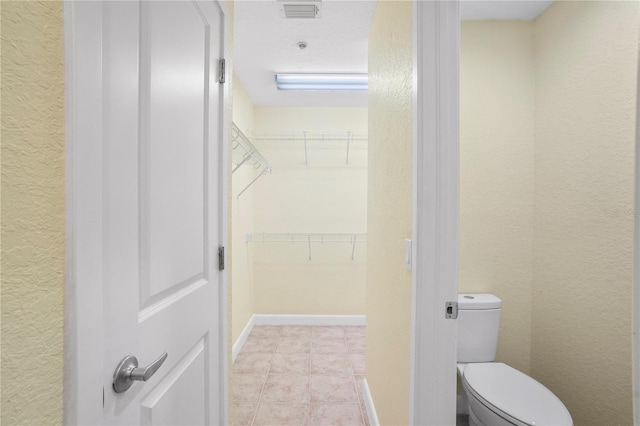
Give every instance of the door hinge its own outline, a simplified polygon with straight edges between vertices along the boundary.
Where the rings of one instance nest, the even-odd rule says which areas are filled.
[[[445,314],[445,318],[448,319],[457,319],[458,315],[458,303],[456,302],[446,302],[445,306],[446,306]]]
[[[224,84],[226,81],[226,70],[225,59],[220,59],[219,64],[219,82],[220,84]]]
[[[223,247],[219,247],[218,255],[219,259],[219,270],[222,271],[225,269],[225,248]]]

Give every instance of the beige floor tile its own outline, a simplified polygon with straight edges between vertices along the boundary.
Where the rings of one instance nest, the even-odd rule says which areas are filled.
[[[294,337],[281,337],[279,343],[277,347],[276,352],[283,353],[309,353],[311,346],[311,339],[306,337]]]
[[[270,372],[277,374],[309,374],[309,353],[275,353],[272,360],[271,365]]]
[[[260,337],[250,336],[244,344],[242,348],[242,352],[262,352],[266,353],[275,351],[275,349],[278,343],[278,337]]]
[[[311,403],[326,402],[357,402],[358,399],[352,378],[347,376],[337,376],[311,375],[310,388]]]
[[[279,336],[281,332],[282,326],[254,326],[249,336],[260,337],[275,337]]]
[[[352,354],[350,355],[352,370],[353,368],[353,374],[356,375],[364,375],[366,371],[365,370],[365,355],[363,354]]]
[[[296,326],[282,326],[282,330],[281,335],[283,337],[305,337],[310,338],[312,331],[312,326],[300,326],[294,325]]]
[[[261,391],[265,380],[265,375],[255,374],[244,374],[240,373],[238,374],[234,374],[232,379],[234,403],[245,402],[256,402],[259,400]]]
[[[364,403],[363,390],[363,385],[365,377],[366,376],[360,376],[356,375],[354,378],[356,388],[358,393],[359,401],[362,405]]]
[[[359,426],[363,425],[363,421],[359,404],[312,404],[310,414],[310,424],[314,426]]]
[[[344,354],[348,353],[344,338],[314,338],[312,342],[312,353],[333,353]]]
[[[363,416],[364,426],[370,426],[370,420],[367,412],[366,407],[362,402],[360,405],[361,411]]]
[[[334,354],[312,353],[311,356],[311,374],[336,375],[346,375],[348,376],[352,374],[352,369],[348,355],[340,354]]]
[[[270,426],[303,425],[369,425],[363,404],[362,390],[365,368],[364,346],[365,338],[365,327],[255,326],[233,366],[234,426],[266,425]]]
[[[233,373],[267,373],[272,356],[272,353],[256,353],[241,351],[233,365]]]
[[[344,338],[344,332],[343,327],[339,326],[317,326],[313,328],[313,338]]]
[[[347,338],[352,337],[358,337],[365,338],[366,334],[366,326],[346,326],[348,327],[344,327],[344,331],[345,335]]]
[[[309,375],[289,375],[269,374],[264,389],[261,400],[265,402],[281,402],[304,403],[309,402]]]
[[[365,339],[361,337],[347,337],[346,340],[348,349],[350,353],[355,354],[365,354]]]
[[[309,424],[309,404],[274,403],[260,403],[253,426],[303,426]]]
[[[250,426],[253,420],[257,403],[234,403],[232,408],[233,410],[232,414],[233,426]]]

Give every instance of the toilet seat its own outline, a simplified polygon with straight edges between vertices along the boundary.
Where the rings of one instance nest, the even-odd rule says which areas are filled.
[[[532,378],[503,363],[471,363],[465,365],[462,377],[466,390],[481,403],[497,415],[516,425],[541,426],[545,425],[564,426],[572,426],[573,424],[570,414],[562,402],[546,387]]]

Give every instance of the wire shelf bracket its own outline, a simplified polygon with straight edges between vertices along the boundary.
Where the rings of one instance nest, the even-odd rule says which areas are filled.
[[[236,172],[240,167],[248,162],[253,163],[253,168],[260,171],[258,175],[241,191],[237,194],[237,199],[246,191],[261,177],[267,174],[270,174],[272,170],[271,166],[258,150],[242,132],[235,123],[232,123],[232,149],[242,151],[242,160],[238,162],[232,170],[232,174]]]

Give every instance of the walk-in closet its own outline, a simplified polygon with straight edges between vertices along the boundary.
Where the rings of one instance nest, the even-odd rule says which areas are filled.
[[[368,100],[367,91],[368,35],[376,7],[376,2],[235,2],[233,100],[229,147],[232,190],[230,196],[231,247],[230,252],[232,375],[231,399],[234,425],[285,424],[369,424],[363,396],[366,341],[367,207],[368,180]]]
[[[249,424],[258,416],[276,421],[280,418],[273,410],[289,403],[303,404],[304,408],[291,408],[296,413],[325,418],[330,414],[356,422],[367,414],[362,404],[360,384],[364,376],[367,183],[367,109],[363,107],[255,107],[240,85],[236,85],[232,145],[232,230],[233,234],[232,263],[232,337],[234,344],[235,407],[240,424]]]
[[[254,131],[241,123],[235,123],[233,148],[233,217],[243,218],[234,229],[234,260],[241,258],[232,270],[245,278],[253,304],[253,314],[338,315],[364,315],[366,242],[367,136],[366,108],[281,108],[259,107],[254,109]]]

